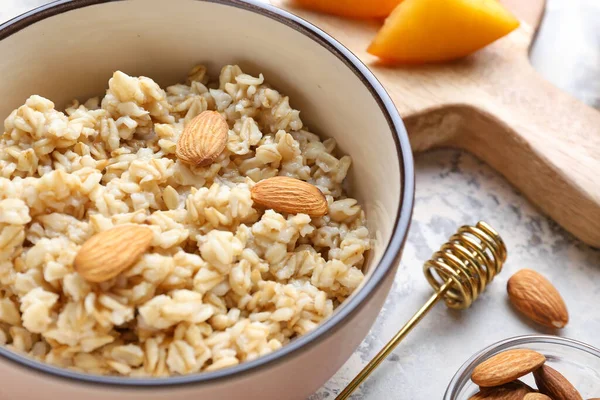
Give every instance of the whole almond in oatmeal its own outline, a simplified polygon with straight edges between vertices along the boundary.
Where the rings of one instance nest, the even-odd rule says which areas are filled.
[[[211,164],[223,151],[226,145],[228,137],[228,124],[224,117],[215,111],[204,111],[188,122],[178,140],[176,150],[176,154],[179,159],[186,163],[199,166],[205,166]]]
[[[478,365],[473,371],[471,377],[473,382],[482,387],[492,387],[502,385],[515,380],[537,369],[545,363],[546,359],[542,354],[528,349],[515,349],[502,352],[489,358]]]
[[[206,67],[199,65],[182,82],[163,89],[149,77],[136,77],[115,71],[103,96],[70,104],[63,112],[51,101],[35,94],[6,118],[0,144],[0,210],[7,210],[0,224],[2,271],[0,275],[0,345],[56,366],[93,374],[151,377],[190,374],[230,367],[269,354],[314,329],[350,296],[365,278],[362,269],[371,241],[362,206],[342,189],[352,158],[337,151],[335,139],[322,139],[304,125],[291,99],[269,85],[263,76],[246,75],[237,65],[227,65],[211,78]],[[292,179],[315,196],[293,212],[255,205],[251,189],[278,175]]]
[[[150,246],[154,234],[151,229],[140,225],[121,225],[99,233],[87,240],[79,250],[74,260],[74,269],[87,281],[96,283],[107,281],[115,277],[133,265]]]
[[[255,185],[251,190],[252,200],[259,205],[278,211],[295,214],[302,213],[312,216],[322,216],[326,214],[328,209],[327,200],[321,191],[315,186],[297,179],[281,176],[266,179]]]

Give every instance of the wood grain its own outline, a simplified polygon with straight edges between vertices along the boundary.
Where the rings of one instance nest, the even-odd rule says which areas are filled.
[[[472,153],[500,172],[527,197],[563,227],[589,245],[600,247],[600,113],[558,89],[543,79],[531,66],[528,59],[528,51],[541,17],[544,1],[504,0],[512,4],[516,15],[529,20],[534,26],[524,23],[513,33],[471,56],[453,63],[409,67],[383,65],[365,50],[380,26],[379,22],[342,19],[293,8],[285,2],[273,0],[273,3],[290,11],[311,22],[334,37],[356,54],[374,73],[388,91],[404,120],[415,152],[441,147],[451,147],[463,149]]]

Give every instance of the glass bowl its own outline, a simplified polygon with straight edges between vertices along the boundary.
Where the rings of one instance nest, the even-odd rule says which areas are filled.
[[[515,337],[498,342],[484,349],[472,357],[460,368],[451,381],[442,400],[467,400],[478,391],[478,387],[470,379],[473,369],[484,360],[503,351],[519,348],[525,348],[537,351],[545,355],[547,359],[546,363],[564,375],[580,392],[583,398],[600,397],[600,350],[589,345],[575,340],[547,335],[529,335]],[[530,374],[520,380],[527,384],[535,387],[534,377]]]

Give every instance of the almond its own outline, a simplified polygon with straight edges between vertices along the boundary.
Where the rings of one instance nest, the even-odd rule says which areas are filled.
[[[259,205],[280,212],[284,212],[294,214],[303,213],[312,216],[321,216],[326,214],[328,210],[328,205],[325,197],[321,191],[315,186],[301,180],[282,176],[276,176],[258,182],[251,190],[251,196],[253,201]]]
[[[229,128],[225,118],[215,111],[204,111],[189,122],[185,127],[177,142],[176,151],[176,157],[183,162],[191,165],[200,166],[205,166],[210,164],[221,154],[225,147],[228,139],[228,132]]]
[[[519,381],[514,381],[501,386],[488,388],[481,388],[480,392],[471,397],[469,400],[524,400],[527,394],[534,391],[531,388]]]
[[[529,318],[537,323],[550,328],[563,328],[568,323],[569,319],[567,308],[559,292],[548,280],[538,273],[529,269],[523,269],[516,273],[509,279],[507,287],[508,295],[511,302],[516,309]]]
[[[553,399],[543,394],[539,393],[530,393],[526,395],[523,400],[553,400]]]
[[[537,385],[540,392],[549,396],[554,400],[582,400],[582,397],[572,384],[560,373],[547,365],[544,365],[533,373]]]
[[[480,364],[473,370],[471,377],[473,382],[482,387],[490,387],[502,385],[508,383],[537,369],[546,361],[545,357],[541,354],[532,350],[522,349],[516,349],[503,352],[493,356]]]
[[[83,244],[76,256],[74,262],[75,269],[86,281],[97,283],[112,279],[133,265],[137,260],[149,247],[153,238],[153,231],[148,227],[137,225],[121,225],[94,235]]]

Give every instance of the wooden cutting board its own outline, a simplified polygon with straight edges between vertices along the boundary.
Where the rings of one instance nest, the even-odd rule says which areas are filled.
[[[455,147],[471,152],[501,173],[529,199],[566,229],[586,243],[600,248],[600,112],[582,103],[545,81],[529,64],[528,51],[543,13],[544,0],[508,0],[504,1],[522,21],[521,27],[509,35],[466,59],[446,64],[404,67],[383,65],[365,51],[380,26],[380,22],[343,19],[294,8],[283,0],[272,0],[271,2],[311,22],[331,35],[351,50],[374,72],[394,101],[406,125],[414,153],[440,147]]]

